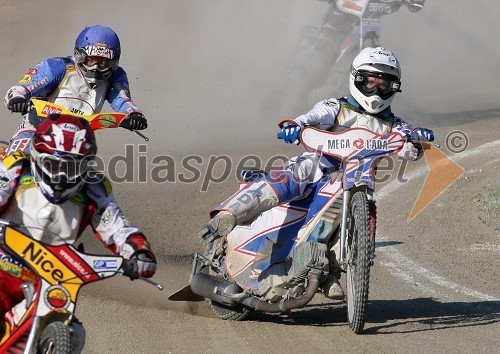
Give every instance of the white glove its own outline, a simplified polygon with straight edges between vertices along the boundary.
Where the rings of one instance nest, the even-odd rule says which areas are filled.
[[[408,142],[406,142],[403,147],[398,154],[399,157],[403,159],[413,161],[417,160],[420,156],[419,155],[419,151],[412,143]]]
[[[129,276],[131,280],[137,279],[140,277],[150,278],[155,274],[156,270],[156,261],[154,255],[149,251],[137,251],[131,256],[129,260],[125,260],[124,273],[125,275]]]

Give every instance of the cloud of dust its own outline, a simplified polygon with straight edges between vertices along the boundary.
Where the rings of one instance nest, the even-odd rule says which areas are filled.
[[[77,35],[84,26],[99,23],[108,25],[116,30],[121,39],[123,51],[121,65],[128,71],[133,98],[150,120],[150,151],[196,153],[212,151],[252,150],[252,146],[263,144],[273,145],[278,121],[284,119],[280,105],[280,90],[289,72],[290,56],[298,41],[300,30],[307,25],[319,26],[328,7],[325,2],[307,0],[241,1],[215,0],[167,1],[153,0],[142,3],[133,0],[103,2],[96,0],[87,1],[86,6],[70,7],[67,2],[42,0],[39,12],[26,11],[22,5],[14,1],[3,2],[1,40],[5,55],[0,58],[1,67],[5,68],[1,87],[5,90],[18,80],[28,68],[48,56],[70,55]],[[394,14],[384,17],[382,24],[382,44],[395,51],[403,65],[403,93],[393,102],[396,112],[421,118],[428,112],[448,112],[497,107],[495,88],[500,50],[495,44],[495,33],[499,33],[500,25],[496,20],[500,14],[500,6],[484,0],[471,1],[459,0],[454,2],[453,10],[443,2],[427,1],[424,10],[412,14],[405,8]],[[123,143],[125,131],[102,132],[101,141],[112,150]],[[127,141],[141,143],[140,137],[125,135]],[[11,119],[6,124],[14,129],[18,121]],[[332,92],[330,96],[342,96],[344,92]]]
[[[385,17],[382,24],[382,41],[385,46],[394,50],[401,62],[403,71],[402,84],[403,93],[394,101],[394,109],[410,119],[422,119],[432,126],[433,113],[451,113],[445,116],[451,123],[455,119],[452,113],[479,110],[497,110],[500,106],[497,96],[497,83],[500,77],[497,67],[500,60],[500,47],[496,45],[500,31],[500,24],[497,19],[500,15],[500,4],[485,0],[467,1],[463,0],[448,2],[427,0],[423,10],[412,14],[405,8],[392,15]],[[489,118],[486,113],[484,118]]]

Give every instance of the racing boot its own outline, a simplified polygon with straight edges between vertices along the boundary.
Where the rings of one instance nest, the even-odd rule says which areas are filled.
[[[207,224],[199,233],[199,237],[203,243],[208,244],[221,237],[225,237],[233,230],[236,225],[236,218],[228,211],[224,210],[217,213]]]
[[[336,255],[340,253],[339,231],[337,231],[334,236],[331,247],[327,254],[329,262],[329,273],[326,281],[321,284],[321,287],[325,296],[326,297],[331,299],[340,300],[344,300],[344,292],[340,284],[339,280],[341,276],[341,268],[338,262]]]
[[[333,274],[332,273],[328,274],[327,280],[321,284],[321,288],[323,292],[325,297],[336,300],[344,300],[344,292],[339,281],[340,277],[340,272]]]
[[[287,179],[282,177],[276,182],[273,180],[269,182],[263,179],[252,183],[246,188],[240,190],[212,211],[211,215],[215,215],[200,232],[199,236],[204,243],[208,244],[217,238],[227,236],[233,229],[237,225],[243,225],[252,221],[261,213],[278,205],[279,198],[274,189],[281,190],[285,188],[277,186],[273,188],[270,183],[278,184],[285,183]]]

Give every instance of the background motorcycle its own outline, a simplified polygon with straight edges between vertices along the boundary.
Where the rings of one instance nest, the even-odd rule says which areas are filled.
[[[243,320],[254,308],[266,312],[284,312],[304,306],[311,300],[329,272],[329,263],[337,261],[329,258],[328,253],[340,238],[340,251],[337,255],[339,265],[347,274],[347,307],[349,327],[357,334],[363,329],[368,298],[370,268],[373,263],[375,248],[375,202],[373,198],[375,168],[380,157],[396,154],[408,140],[420,146],[420,141],[415,141],[396,132],[386,135],[379,135],[362,128],[351,128],[339,133],[329,132],[306,126],[302,131],[300,139],[306,150],[341,160],[339,169],[330,172],[320,181],[308,197],[284,205],[280,205],[263,213],[249,225],[237,226],[227,237],[214,240],[203,254],[195,254],[190,285],[169,296],[172,301],[198,301],[205,298],[214,312],[222,319]],[[252,171],[252,177],[245,181],[251,183],[253,179],[262,176],[262,171]]]
[[[0,340],[0,352],[49,353],[78,353],[82,349],[85,339],[85,332],[82,325],[74,315],[79,290],[84,285],[120,274],[127,275],[128,270],[122,257],[114,255],[92,255],[84,253],[82,246],[77,249],[61,240],[58,246],[47,245],[19,231],[28,227],[0,219],[0,251],[6,251],[7,255],[14,256],[10,264],[17,261],[17,265],[9,267],[12,271],[16,267],[22,272],[22,266],[28,266],[36,276],[22,285],[24,300],[9,311],[1,321],[5,321],[5,334]],[[140,278],[162,290],[163,286],[148,278]]]
[[[351,64],[355,57],[363,48],[381,46],[381,18],[396,11],[403,5],[413,12],[423,9],[423,1],[407,0],[395,3],[370,0],[351,1],[347,0],[332,0],[331,8],[325,17],[326,21],[321,28],[313,26],[308,26],[303,29],[297,50],[292,55],[292,61],[289,66],[291,74],[284,90],[284,106],[288,114],[294,114],[304,110],[297,105],[305,103],[309,106],[325,98],[338,94],[344,95],[348,90],[348,75]],[[333,16],[333,11],[340,14]]]

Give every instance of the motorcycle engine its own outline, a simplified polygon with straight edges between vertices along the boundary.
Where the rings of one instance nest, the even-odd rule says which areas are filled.
[[[313,242],[302,242],[295,247],[292,253],[292,257],[282,262],[273,265],[261,273],[259,277],[259,295],[269,302],[277,302],[283,299],[288,299],[300,297],[305,291],[307,274],[311,269],[315,269],[324,272],[324,274],[328,274],[328,268],[327,247],[325,244]]]

